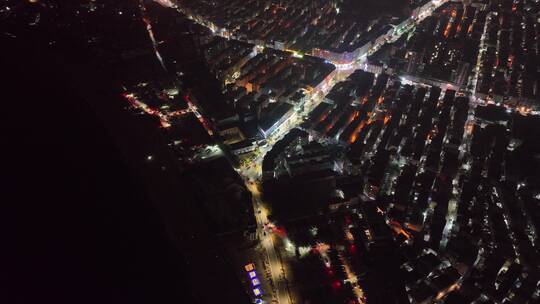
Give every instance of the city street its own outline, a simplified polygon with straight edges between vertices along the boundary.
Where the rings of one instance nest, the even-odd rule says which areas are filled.
[[[265,256],[268,263],[274,290],[272,290],[272,302],[284,304],[292,303],[290,297],[282,262],[277,253],[274,241],[274,235],[270,232],[265,232],[265,223],[268,223],[268,211],[261,200],[257,184],[253,183],[248,183],[247,186],[251,193],[252,193],[257,223],[257,230],[261,240],[261,244],[265,252]]]

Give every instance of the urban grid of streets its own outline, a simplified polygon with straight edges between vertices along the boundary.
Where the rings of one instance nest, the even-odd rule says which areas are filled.
[[[344,79],[349,75],[356,70],[361,69],[365,62],[365,56],[359,58],[353,63],[349,65],[341,65],[334,63],[336,67],[337,71],[327,86],[320,91],[313,94],[310,100],[307,101],[303,112],[296,115],[288,122],[282,126],[269,138],[264,146],[260,146],[257,152],[249,157],[247,162],[241,166],[238,172],[244,178],[248,190],[252,193],[253,203],[257,225],[257,233],[260,238],[262,246],[265,252],[265,257],[269,266],[271,285],[273,289],[269,295],[272,303],[285,304],[290,304],[294,303],[290,290],[285,271],[286,267],[278,253],[274,239],[275,235],[271,233],[266,233],[266,228],[268,221],[268,208],[261,199],[260,188],[260,182],[262,163],[265,154],[272,148],[273,144],[279,140],[291,130],[299,125],[308,114],[321,102],[323,98],[332,88],[336,83]],[[420,15],[415,21],[416,25],[432,14],[437,8],[447,2],[447,0],[432,0],[434,5],[432,10]],[[164,6],[176,8],[180,13],[185,14],[182,8],[178,7],[171,2],[166,0],[158,0],[157,2]],[[367,53],[372,54],[383,45],[375,45]],[[414,25],[399,34],[403,35],[414,29]],[[201,19],[186,14],[188,18],[197,21]],[[202,26],[207,26],[205,23],[199,22]],[[262,50],[266,46],[260,46]],[[400,37],[393,37],[396,39]],[[264,291],[268,293],[271,291]]]

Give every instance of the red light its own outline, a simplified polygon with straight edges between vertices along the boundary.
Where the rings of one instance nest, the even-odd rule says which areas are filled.
[[[273,230],[273,232],[282,237],[285,237],[286,236],[286,232],[284,228],[282,227],[274,227]]]
[[[332,288],[335,290],[339,290],[341,287],[341,282],[339,281],[334,281],[332,284]]]

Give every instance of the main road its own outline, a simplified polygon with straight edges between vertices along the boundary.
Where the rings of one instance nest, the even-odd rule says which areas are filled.
[[[270,233],[266,233],[265,224],[268,223],[268,211],[261,199],[260,192],[258,188],[258,184],[247,182],[248,188],[252,194],[255,210],[258,232],[260,236],[262,246],[265,252],[273,287],[272,294],[272,302],[283,304],[292,304],[285,272],[282,262],[276,251],[276,246],[274,242],[274,234]]]

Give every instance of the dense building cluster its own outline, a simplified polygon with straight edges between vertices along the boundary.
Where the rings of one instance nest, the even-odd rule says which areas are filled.
[[[485,10],[472,6],[464,6],[460,4],[449,4],[443,6],[435,13],[418,26],[412,37],[406,42],[405,53],[402,59],[403,65],[400,69],[407,74],[431,78],[455,84],[459,86],[467,84],[469,73],[476,62],[478,49],[486,15]]]
[[[457,88],[467,85],[472,71],[477,61],[478,49],[483,32],[487,12],[483,6],[449,2],[438,8],[433,14],[417,25],[415,31],[391,44],[384,45],[378,52],[369,57],[368,62],[372,65],[381,67],[372,71],[379,72],[385,69],[389,72],[403,75],[410,79],[441,86],[451,85]]]
[[[304,137],[346,149],[346,158],[333,157],[334,169],[328,171],[331,177],[310,193],[326,192],[326,203],[309,199],[311,208],[328,209],[332,214],[344,212],[343,207],[357,212],[360,205],[373,201],[385,220],[384,226],[395,233],[387,235],[389,243],[398,242],[401,252],[400,281],[411,303],[426,303],[445,299],[446,303],[467,303],[484,299],[520,304],[525,299],[538,300],[538,272],[537,205],[532,203],[538,190],[538,178],[516,160],[527,150],[527,162],[536,168],[539,164],[530,157],[538,154],[538,145],[532,143],[539,132],[523,129],[539,121],[508,110],[501,106],[473,106],[469,97],[450,89],[443,90],[436,86],[404,85],[396,78],[383,74],[377,75],[359,70],[351,74],[346,80],[335,85],[320,105],[316,107],[303,125]],[[265,178],[288,179],[278,173],[280,166],[286,166],[289,158],[305,154],[291,151],[306,149],[308,155],[313,146],[301,146],[290,133],[280,149],[284,154],[268,153],[263,168]],[[311,227],[325,227],[327,219],[304,220],[286,224],[290,238],[302,245],[314,246],[317,242],[331,243],[336,239],[312,238],[308,242],[302,232]],[[323,168],[326,158],[322,155],[315,163],[307,157],[313,169]],[[358,177],[353,185],[358,191],[350,192],[340,180],[353,180]],[[268,187],[270,202],[279,189]],[[296,215],[295,208],[288,206],[288,212]],[[304,207],[304,215],[309,214],[308,207]],[[367,229],[368,236],[377,232]],[[332,197],[331,193],[341,193]]]
[[[539,76],[538,72],[539,44],[538,40],[539,34],[537,17],[538,7],[531,1],[485,1],[483,2],[451,3],[444,4],[417,26],[414,32],[407,37],[403,37],[392,44],[387,44],[369,58],[365,69],[379,73],[384,70],[390,73],[398,73],[405,76],[410,80],[441,86],[450,85],[454,88],[465,88],[474,92],[475,97],[483,101],[504,104],[508,107],[516,108],[525,113],[538,110]]]
[[[309,53],[314,48],[324,48],[342,52],[354,50],[369,41],[368,36],[386,26],[392,17],[355,19],[350,17],[342,18],[346,14],[340,14],[340,1],[267,1],[252,0],[248,1],[219,1],[217,5],[210,1],[181,1],[179,5],[185,5],[192,11],[206,20],[211,20],[216,29],[225,29],[233,36],[244,40],[263,41],[276,44],[282,48],[292,49]],[[382,15],[380,11],[376,13]]]
[[[396,4],[384,1],[375,5],[378,1],[370,1],[360,9],[350,10],[351,6],[358,6],[350,1],[271,1],[252,0],[242,1],[178,1],[178,8],[192,18],[206,25],[220,35],[241,40],[260,45],[265,45],[282,50],[292,50],[302,53],[312,54],[340,64],[349,64],[367,53],[372,47],[401,34],[404,30],[412,25],[412,20],[422,17],[436,6],[432,1],[415,1],[411,4],[400,3]]]
[[[540,49],[540,25],[533,12],[538,13],[538,9],[532,1],[503,1],[492,5],[488,15],[482,39],[481,53],[478,59],[478,79],[476,85],[476,94],[482,98],[491,97],[497,102],[504,102],[515,107],[533,108],[537,109],[539,105],[540,93],[540,76],[539,71]]]
[[[289,239],[298,245],[296,252],[288,252],[295,273],[294,280],[304,298],[312,303],[365,303],[369,301],[384,303],[407,303],[407,296],[401,282],[400,263],[403,259],[393,241],[392,231],[385,222],[384,216],[378,211],[377,205],[372,202],[362,202],[355,200],[345,207],[336,208],[330,213],[313,217],[296,220],[287,231]]]
[[[224,102],[220,105],[211,105],[223,109],[213,116],[217,129],[225,138],[225,143],[231,145],[235,153],[243,153],[252,150],[256,147],[256,143],[284,129],[304,107],[307,100],[328,85],[329,80],[333,78],[335,67],[321,59],[308,56],[295,56],[290,53],[267,48],[263,49],[247,43],[227,40],[223,38],[217,38],[204,46],[204,56],[211,70],[221,82]]]

